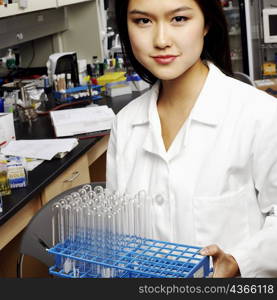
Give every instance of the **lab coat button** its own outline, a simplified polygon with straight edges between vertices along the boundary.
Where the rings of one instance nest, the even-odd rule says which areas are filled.
[[[164,203],[164,199],[162,195],[157,195],[155,198],[156,202],[158,205],[162,205]]]

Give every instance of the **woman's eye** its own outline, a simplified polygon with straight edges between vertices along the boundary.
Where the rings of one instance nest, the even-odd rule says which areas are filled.
[[[142,25],[146,25],[150,23],[150,20],[146,18],[137,18],[139,19],[135,19],[135,23]]]
[[[174,21],[177,23],[181,23],[185,22],[188,18],[183,16],[177,16],[173,18],[173,22]]]

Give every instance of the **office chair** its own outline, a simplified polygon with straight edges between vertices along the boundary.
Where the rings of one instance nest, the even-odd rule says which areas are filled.
[[[234,78],[239,80],[247,84],[254,86],[256,86],[254,82],[247,74],[240,72],[234,72]]]
[[[53,256],[45,250],[52,247],[52,208],[53,204],[63,198],[64,196],[76,191],[81,188],[84,184],[78,186],[61,193],[52,199],[37,212],[33,217],[25,229],[22,235],[19,248],[19,255],[16,268],[17,278],[22,278],[23,272],[23,263],[25,255],[31,256],[41,262],[48,267],[52,266],[55,262]],[[104,182],[94,182],[90,184],[93,188],[98,185],[105,187],[106,183]]]

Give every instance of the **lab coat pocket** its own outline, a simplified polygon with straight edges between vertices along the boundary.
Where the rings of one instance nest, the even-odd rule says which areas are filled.
[[[249,229],[247,209],[247,200],[251,192],[249,185],[246,185],[235,191],[222,196],[214,197],[193,197],[193,206],[195,225],[195,231],[196,243],[201,246],[206,246],[210,244],[216,244],[226,250],[231,248],[249,236]]]

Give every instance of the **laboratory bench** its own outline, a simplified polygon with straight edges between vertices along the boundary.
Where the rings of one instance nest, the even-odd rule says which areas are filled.
[[[3,196],[3,211],[0,215],[0,277],[6,277],[7,272],[1,270],[3,258],[1,253],[9,243],[19,235],[39,209],[55,196],[66,190],[79,185],[100,180],[94,180],[94,174],[100,170],[105,174],[105,153],[107,148],[109,134],[102,137],[96,137],[85,139],[79,139],[78,145],[70,152],[62,158],[55,158],[49,161],[45,161],[33,170],[28,172],[28,185],[23,188],[13,189],[11,195],[7,196]],[[47,139],[55,137],[49,114],[40,115],[37,120],[30,123],[19,123],[15,122],[16,139]],[[98,100],[98,104],[107,106],[113,109],[115,114],[128,103],[140,95],[142,93],[136,92],[131,95],[125,95],[112,98],[104,97],[100,100]],[[94,170],[93,164],[102,157],[102,161],[98,170]]]

